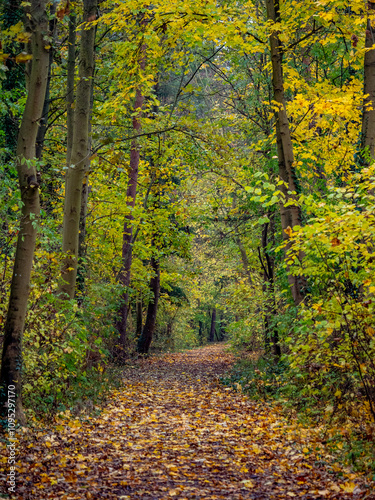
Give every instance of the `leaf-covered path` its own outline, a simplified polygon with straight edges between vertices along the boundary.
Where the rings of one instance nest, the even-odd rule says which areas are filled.
[[[37,436],[25,434],[17,467],[17,499],[166,499],[170,498],[187,499],[333,499],[375,499],[375,494],[357,477],[347,471],[338,479],[338,467],[318,462],[312,449],[316,446],[299,427],[287,428],[284,421],[267,406],[255,403],[244,396],[218,384],[218,379],[228,368],[232,360],[220,344],[178,354],[171,354],[139,361],[125,371],[124,388],[114,394],[111,402],[99,416],[82,423],[78,420],[66,420],[52,426],[48,432],[39,432]]]

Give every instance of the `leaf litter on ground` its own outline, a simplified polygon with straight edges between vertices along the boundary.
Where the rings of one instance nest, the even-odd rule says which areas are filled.
[[[16,470],[17,488],[16,494],[7,498],[34,500],[49,499],[76,500],[89,499],[227,499],[235,500],[246,499],[375,499],[371,483],[362,476],[334,462],[333,457],[327,456],[321,461],[323,445],[314,433],[297,425],[289,425],[272,405],[252,401],[244,395],[219,384],[219,378],[225,374],[233,363],[233,358],[222,343],[182,353],[167,354],[138,360],[125,368],[123,388],[113,393],[110,402],[99,416],[80,420],[69,414],[61,415],[42,430],[23,428],[18,446]],[[0,472],[5,479],[7,471],[7,458],[4,452]]]

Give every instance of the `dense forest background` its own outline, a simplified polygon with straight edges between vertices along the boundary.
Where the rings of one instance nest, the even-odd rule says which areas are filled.
[[[17,387],[17,414],[20,421],[92,405],[118,378],[116,372],[135,355],[189,348],[226,339],[239,355],[239,363],[225,382],[258,398],[275,398],[319,423],[343,425],[361,444],[359,451],[348,445],[354,461],[372,439],[375,414],[375,324],[374,319],[375,155],[375,3],[362,0],[322,0],[178,1],[146,3],[137,0],[101,1],[2,0],[1,5],[0,96],[0,322],[3,329],[3,346],[0,401],[3,409],[8,385]]]

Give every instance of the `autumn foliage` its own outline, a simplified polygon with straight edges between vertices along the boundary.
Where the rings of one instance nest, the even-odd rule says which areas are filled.
[[[13,0],[0,5],[0,317],[2,352],[0,391],[1,424],[7,430],[7,386],[16,387],[17,422],[32,425],[22,431],[24,457],[31,449],[32,458],[22,465],[21,494],[26,498],[29,481],[35,498],[79,498],[81,487],[87,497],[145,498],[148,480],[158,499],[173,495],[179,498],[266,498],[265,484],[275,497],[369,498],[366,483],[346,467],[372,475],[374,470],[375,380],[374,262],[375,172],[375,2],[359,0],[292,0],[194,1],[173,0],[65,1]],[[184,355],[177,352],[212,345]],[[69,493],[63,491],[62,481],[67,481]],[[114,434],[122,435],[120,448]],[[336,477],[341,460],[341,481]]]

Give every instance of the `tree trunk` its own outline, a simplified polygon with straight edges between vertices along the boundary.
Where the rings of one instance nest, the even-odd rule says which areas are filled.
[[[37,133],[44,102],[48,75],[49,55],[44,38],[48,32],[48,19],[46,10],[47,0],[31,0],[31,5],[26,8],[28,16],[28,27],[31,33],[32,60],[28,94],[17,143],[17,166],[22,203],[22,211],[12,278],[9,303],[5,326],[0,381],[0,409],[2,416],[6,416],[7,412],[5,405],[7,401],[8,388],[14,386],[16,395],[16,417],[21,424],[24,420],[21,398],[22,358],[22,338],[26,315],[33,258],[35,246],[40,205],[37,174],[34,159]]]
[[[361,140],[361,149],[360,156],[362,165],[367,166],[371,164],[375,158],[375,49],[371,49],[366,52],[364,58],[364,94],[367,95],[364,99],[363,106]],[[375,45],[375,31],[370,18],[368,16],[366,31],[365,47],[369,49]],[[369,1],[367,4],[369,10],[375,10],[375,2]]]
[[[79,228],[82,194],[82,188],[88,152],[91,90],[94,73],[94,50],[96,29],[94,25],[87,29],[87,25],[82,28],[81,35],[79,75],[74,113],[73,140],[70,160],[65,177],[65,195],[63,229],[63,242],[62,249],[65,254],[62,271],[62,278],[63,282],[60,288],[60,294],[62,298],[73,298],[74,296],[77,273],[77,268],[79,241]],[[83,19],[84,23],[95,20],[97,11],[97,0],[84,0],[84,10]]]
[[[212,313],[211,320],[211,324],[209,338],[209,342],[214,342],[215,338],[216,320],[216,308],[213,308]]]
[[[67,142],[66,165],[68,167],[70,166],[73,138],[74,130],[73,132],[74,122],[75,80],[76,54],[76,14],[72,11],[69,16],[68,52],[67,69],[66,105],[67,113]]]
[[[272,75],[273,97],[279,107],[275,113],[276,125],[276,134],[278,155],[279,171],[280,176],[286,185],[280,188],[285,196],[285,202],[292,202],[295,196],[287,193],[289,192],[297,192],[297,180],[294,163],[294,154],[290,131],[289,123],[286,111],[286,103],[284,91],[284,84],[282,64],[282,45],[277,32],[273,31],[269,37],[272,66]],[[284,231],[297,225],[301,225],[301,211],[299,206],[295,204],[286,205],[282,202],[280,206],[281,221],[284,239],[288,240],[291,237]],[[288,279],[292,290],[293,300],[297,306],[304,298],[306,286],[306,281],[304,277],[293,276],[288,272]],[[280,22],[279,0],[266,0],[267,12],[268,19],[275,23]]]
[[[136,200],[140,154],[138,141],[135,137],[131,142],[129,179],[126,196],[126,203],[130,213],[125,217],[123,233],[122,258],[122,269],[119,275],[119,280],[123,288],[123,292],[121,298],[121,305],[119,311],[117,325],[116,325],[119,335],[119,354],[124,353],[127,343],[127,321],[129,302],[129,290],[131,275],[132,251],[133,223],[133,211]],[[142,109],[144,102],[144,96],[141,88],[137,87],[134,105],[134,111],[132,123],[133,135],[135,136],[141,131],[141,119]],[[141,48],[141,59],[140,66],[142,72],[145,68],[145,47]]]
[[[151,267],[154,274],[150,281],[150,289],[153,294],[153,300],[149,302],[145,324],[141,335],[138,341],[137,351],[141,354],[148,354],[152,339],[155,330],[157,313],[158,302],[160,294],[160,268],[158,259],[152,256],[151,261]]]
[[[271,343],[272,343],[274,354],[278,359],[281,355],[281,350],[279,340],[279,333],[276,326],[272,326],[272,319],[277,315],[275,296],[274,273],[274,259],[269,255],[267,247],[268,241],[268,228],[273,229],[273,224],[267,223],[263,225],[262,234],[262,248],[264,259],[264,261],[261,253],[259,250],[259,257],[264,273],[263,291],[265,295],[265,314],[264,319],[265,341],[265,351],[270,352]]]
[[[142,300],[138,300],[136,304],[136,337],[139,339],[142,333],[143,321],[143,307]]]
[[[203,323],[200,319],[198,322],[198,324],[199,332],[198,330],[199,340],[200,344],[203,344]]]
[[[87,251],[87,247],[85,243],[86,237],[86,229],[88,202],[90,190],[89,185],[89,178],[91,162],[92,138],[91,139],[92,126],[91,122],[94,99],[93,86],[92,84],[91,89],[89,117],[89,129],[88,131],[89,135],[87,147],[87,156],[84,163],[84,175],[82,187],[79,229],[78,265],[77,270],[77,290],[81,300],[82,300],[85,292],[85,283],[87,266],[86,265],[85,259]]]
[[[50,88],[52,67],[54,55],[53,45],[49,51],[49,62],[47,82],[46,92],[44,102],[42,114],[36,140],[36,157],[38,160],[42,160],[44,145],[45,137],[47,130],[48,126],[48,122],[50,103]],[[56,35],[56,28],[57,24],[55,15],[56,13],[56,4],[52,2],[50,9],[50,14],[52,17],[49,22],[49,28],[51,36],[54,43]]]
[[[238,246],[240,252],[241,258],[246,276],[248,280],[249,285],[253,287],[253,285],[250,268],[247,253],[239,235],[236,235],[236,242]]]
[[[225,312],[224,310],[220,316],[220,324],[219,333],[220,341],[223,341],[226,335],[226,328],[227,322],[225,318]]]

